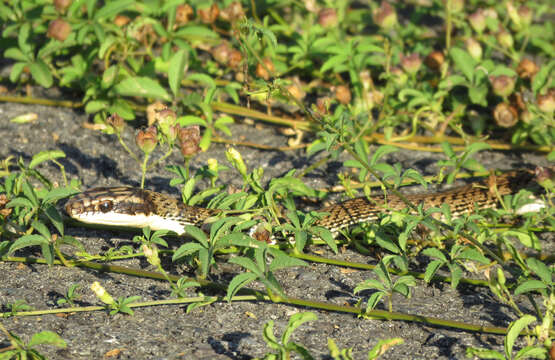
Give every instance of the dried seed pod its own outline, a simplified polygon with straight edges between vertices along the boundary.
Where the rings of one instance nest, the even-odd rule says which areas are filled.
[[[59,41],[63,41],[70,35],[71,31],[71,25],[62,19],[57,19],[50,22],[47,33],[48,37],[59,40]]]
[[[512,106],[506,103],[499,103],[495,108],[493,112],[493,116],[495,121],[500,127],[509,128],[515,125],[518,121],[518,113],[516,109]]]

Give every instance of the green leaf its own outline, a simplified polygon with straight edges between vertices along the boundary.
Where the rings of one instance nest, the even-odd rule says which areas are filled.
[[[28,57],[18,48],[12,47],[14,48],[8,48],[4,53],[5,58],[10,58],[19,61],[24,62],[28,62],[32,60],[32,59]]]
[[[366,312],[373,310],[384,296],[385,296],[385,293],[380,291],[377,291],[370,296],[367,302]]]
[[[156,81],[150,78],[144,77],[129,77],[117,84],[114,89],[117,94],[125,96],[134,96],[158,99],[169,101],[171,100],[171,98],[165,89]]]
[[[29,209],[33,209],[35,205],[29,200],[27,198],[19,197],[10,201],[6,206],[8,208],[18,207],[23,207]]]
[[[543,282],[538,280],[532,279],[531,279],[522,283],[515,289],[514,294],[517,295],[525,293],[534,291],[547,289],[547,285]]]
[[[518,337],[524,328],[525,328],[536,320],[535,316],[529,315],[524,315],[519,319],[513,322],[509,325],[507,334],[504,341],[505,355],[507,359],[512,359],[512,350],[515,342]]]
[[[170,64],[168,72],[168,80],[170,88],[175,96],[177,96],[186,67],[188,63],[188,55],[189,53],[187,49],[182,49],[173,55],[170,61]]]
[[[269,249],[274,258],[269,267],[269,271],[275,271],[284,268],[300,266],[307,266],[308,264],[303,260],[292,257],[285,253],[279,250],[275,249]]]
[[[514,358],[514,360],[525,359],[533,358],[540,359],[546,359],[547,357],[547,349],[537,346],[527,346],[522,349],[518,351]]]
[[[34,168],[41,163],[59,158],[64,158],[67,156],[66,155],[63,151],[59,150],[48,150],[46,151],[42,151],[34,155],[30,163],[29,164],[29,168],[32,169]]]
[[[427,248],[420,252],[424,255],[434,258],[438,259],[444,262],[448,260],[447,259],[445,256],[439,249],[435,248]]]
[[[457,259],[465,259],[472,260],[478,262],[482,264],[489,264],[490,260],[477,250],[473,248],[468,248],[461,252],[457,257]]]
[[[136,1],[130,0],[117,0],[115,1],[111,1],[104,3],[107,4],[97,11],[94,15],[94,20],[97,21],[115,17],[115,16],[125,10]]]
[[[197,82],[201,84],[205,84],[208,87],[216,87],[216,84],[213,78],[208,75],[201,73],[196,73],[190,75],[186,77],[186,80],[191,81]]]
[[[227,293],[226,297],[229,303],[231,302],[232,298],[240,289],[253,281],[257,279],[257,275],[251,272],[247,272],[245,273],[241,273],[235,276],[230,282],[227,289]]]
[[[31,339],[27,345],[29,349],[35,346],[42,344],[46,344],[56,346],[62,348],[66,348],[68,343],[57,334],[51,331],[43,331],[33,335]]]
[[[474,77],[474,71],[476,64],[476,62],[468,52],[459,48],[453,47],[450,52],[450,55],[453,60],[455,64],[455,68],[456,68],[462,72],[469,82],[472,82]]]
[[[534,93],[534,94],[538,94],[542,88],[546,85],[548,79],[551,73],[553,68],[555,65],[555,61],[552,60],[549,64],[543,65],[538,72],[534,77],[532,81],[532,89]]]
[[[63,236],[64,234],[63,220],[60,214],[54,205],[50,204],[47,204],[44,209],[44,212],[61,235]]]
[[[301,313],[296,313],[290,317],[288,325],[283,334],[281,339],[283,344],[287,344],[289,341],[289,339],[295,329],[296,329],[305,322],[317,320],[317,314],[310,312],[305,312]]]
[[[428,284],[430,282],[437,271],[443,264],[444,262],[440,260],[433,260],[433,261],[429,263],[426,269],[424,279]]]
[[[35,220],[34,220],[31,225],[35,230],[41,234],[44,238],[48,240],[51,239],[51,234],[47,227],[42,222]]]
[[[189,235],[195,239],[205,247],[208,248],[209,246],[208,239],[205,233],[200,229],[194,226],[190,225],[186,225],[185,228],[185,232]]]
[[[53,78],[49,68],[40,58],[34,62],[29,64],[29,68],[32,76],[35,81],[40,85],[46,88],[52,87],[53,82]]]
[[[552,272],[547,265],[535,258],[531,257],[526,260],[526,263],[528,266],[544,283],[549,284],[552,282]]]
[[[388,154],[399,151],[398,150],[398,148],[394,146],[390,145],[383,145],[379,147],[378,147],[372,156],[370,163],[371,166],[375,165],[382,157]]]
[[[503,354],[493,350],[482,348],[474,348],[470,347],[466,349],[466,353],[467,357],[478,357],[482,359],[488,359],[507,360]]]
[[[357,285],[353,291],[354,294],[357,294],[359,292],[370,289],[376,289],[380,291],[384,291],[386,289],[383,285],[379,280],[375,279],[368,279]]]
[[[281,346],[277,341],[274,334],[273,333],[273,327],[274,323],[272,319],[264,325],[263,336],[265,340],[270,347],[275,350],[280,350]]]
[[[248,258],[244,257],[235,257],[230,259],[229,260],[230,263],[236,264],[250,271],[258,276],[262,276],[261,270],[258,267],[254,262],[254,261]]]
[[[182,258],[183,257],[196,252],[203,248],[201,244],[193,242],[192,242],[181,245],[177,250],[176,250],[172,257],[172,261],[176,261]]]
[[[29,235],[25,235],[13,242],[8,251],[9,255],[10,254],[22,248],[39,245],[48,245],[49,243],[47,239],[40,235],[34,234]]]

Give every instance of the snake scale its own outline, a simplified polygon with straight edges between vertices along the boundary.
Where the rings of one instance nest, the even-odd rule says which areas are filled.
[[[148,226],[154,230],[170,230],[183,235],[185,225],[201,225],[222,212],[223,210],[189,206],[174,198],[151,190],[129,187],[102,187],[88,190],[70,199],[66,204],[65,208],[68,215],[79,221],[87,223],[141,228]],[[494,208],[498,205],[500,196],[517,193],[520,189],[537,187],[537,170],[515,170],[452,189],[433,193],[405,195],[407,199],[415,205],[423,204],[424,209],[439,207],[445,203],[449,205],[452,215],[456,217],[479,208]],[[396,195],[377,195],[369,198],[361,197],[348,200],[322,208],[317,211],[329,213],[314,224],[328,228],[333,233],[343,228],[359,223],[376,220],[383,213],[402,210],[407,205]]]

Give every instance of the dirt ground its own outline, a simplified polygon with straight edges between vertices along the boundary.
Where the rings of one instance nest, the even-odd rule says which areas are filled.
[[[263,302],[237,302],[233,303],[216,303],[196,309],[187,315],[185,306],[157,306],[137,308],[133,316],[122,314],[111,316],[104,311],[76,313],[66,316],[47,315],[30,317],[13,317],[1,320],[6,328],[27,340],[36,332],[47,330],[54,331],[67,341],[68,348],[40,347],[49,359],[96,359],[103,358],[136,359],[248,359],[264,355],[269,350],[262,336],[263,324],[270,320],[275,321],[275,333],[280,336],[291,315],[308,309]],[[140,178],[139,166],[124,152],[115,137],[82,127],[89,117],[81,111],[42,106],[0,103],[0,160],[11,155],[29,161],[38,151],[60,149],[68,156],[61,160],[69,177],[79,179],[84,189],[99,186],[138,185]],[[316,311],[319,320],[304,324],[293,334],[293,340],[309,349],[316,359],[328,359],[327,339],[332,337],[340,348],[352,347],[355,359],[367,359],[367,353],[379,340],[395,337],[404,338],[404,344],[393,347],[381,358],[386,359],[463,359],[468,345],[503,350],[503,337],[450,330],[413,323],[361,319],[347,314]],[[170,289],[166,282],[75,268],[0,262],[0,304],[5,306],[18,300],[24,300],[35,309],[57,308],[56,302],[71,284],[81,284],[79,305],[100,305],[89,287],[97,280],[115,297],[137,295],[144,301],[170,298]],[[461,321],[488,326],[506,326],[516,318],[508,307],[500,304],[487,289],[462,285],[455,291],[447,284],[433,284],[429,286],[420,280],[411,299],[394,296],[394,311]],[[307,267],[279,271],[278,277],[287,294],[294,297],[332,302],[338,304],[355,304],[359,299],[352,291],[358,283],[371,276],[371,271],[353,271],[321,264],[311,264]],[[304,169],[315,160],[303,151],[263,151],[238,147],[249,167],[263,167],[265,182],[292,169]],[[71,227],[66,232],[82,241],[89,253],[97,253],[114,246],[132,244],[133,234]],[[476,157],[489,168],[507,169],[546,164],[544,155],[524,152],[482,152]],[[232,126],[233,138],[275,146],[285,146],[287,139],[272,127],[237,124]],[[388,156],[389,163],[400,162],[404,168],[412,167],[431,175],[437,170],[433,164],[443,156],[438,154],[401,151]],[[176,189],[168,186],[172,175],[164,169],[165,165],[182,163],[177,153],[148,175],[147,184],[150,189],[176,194]],[[340,162],[331,162],[311,173],[306,180],[310,186],[330,186],[336,183]],[[196,157],[194,167],[203,165],[211,156],[225,164],[225,145],[214,144],[208,151]],[[377,261],[347,249],[338,258],[373,264]],[[50,164],[39,169],[52,180],[62,184],[62,177],[57,167]],[[231,279],[236,269],[222,261],[215,276],[221,279]],[[29,124],[15,124],[8,120],[26,113],[36,113],[39,119]],[[242,184],[236,173],[230,171],[221,176],[223,182],[238,185]],[[117,262],[124,266],[152,269],[145,261],[131,260]],[[178,267],[169,263],[167,269],[174,274],[192,275],[187,268]],[[7,339],[0,334],[0,348],[10,345]],[[532,307],[522,299],[525,310],[532,313]],[[132,134],[128,131],[125,139],[131,142]],[[176,239],[170,245],[175,248],[180,244]]]

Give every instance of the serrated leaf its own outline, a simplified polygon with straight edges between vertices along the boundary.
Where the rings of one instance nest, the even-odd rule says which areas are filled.
[[[303,312],[295,314],[290,317],[288,325],[285,330],[283,334],[281,339],[283,344],[288,344],[290,337],[294,331],[296,329],[304,323],[310,321],[316,321],[318,318],[316,314],[311,312]]]
[[[205,84],[208,87],[216,87],[216,84],[213,78],[208,75],[201,73],[195,73],[197,74],[192,74],[186,77],[186,80],[191,81],[197,82],[201,84]]]
[[[525,315],[520,318],[509,325],[508,330],[504,343],[505,355],[508,359],[512,359],[512,350],[515,342],[518,337],[524,328],[525,328],[536,320],[535,316],[529,315]]]
[[[176,261],[185,256],[189,255],[198,251],[204,247],[198,243],[191,242],[182,245],[176,250],[172,257],[172,261]]]
[[[281,251],[273,249],[269,249],[274,258],[269,267],[269,271],[275,271],[281,269],[290,267],[303,266],[309,265],[303,260],[292,257]]]
[[[542,66],[541,67],[537,74],[536,74],[532,80],[532,89],[534,93],[534,94],[538,94],[539,92],[547,82],[547,80],[549,77],[555,64],[555,61],[551,61],[549,64]]]
[[[190,225],[186,225],[185,228],[185,232],[189,235],[195,239],[205,247],[209,247],[208,239],[205,233],[200,229],[194,226]]]
[[[531,270],[545,283],[548,284],[552,282],[552,272],[547,265],[535,258],[531,257],[526,260],[526,263]]]
[[[53,77],[47,65],[40,59],[36,60],[36,61],[29,64],[29,68],[32,76],[35,81],[40,85],[46,88],[52,87],[53,81]]]
[[[432,260],[434,261],[430,262],[426,268],[424,279],[428,284],[433,278],[438,269],[442,266],[444,262],[440,260]]]
[[[28,348],[31,348],[37,345],[44,344],[52,345],[58,347],[65,348],[67,345],[66,341],[57,334],[51,331],[43,331],[33,335],[31,339],[27,345]]]
[[[29,164],[29,168],[33,169],[34,168],[41,163],[47,161],[59,158],[63,158],[67,156],[66,155],[63,151],[59,150],[50,150],[46,151],[42,151],[34,155],[30,163]]]
[[[260,270],[253,260],[250,259],[245,257],[236,257],[229,259],[230,264],[231,263],[236,264],[250,271],[256,275],[261,276],[262,274]]]
[[[113,1],[106,2],[104,6],[97,11],[94,15],[94,21],[98,21],[114,17],[118,14],[125,10],[136,2],[132,0],[117,0]]]
[[[251,272],[247,272],[245,273],[241,273],[235,276],[230,282],[227,289],[227,293],[226,297],[229,303],[232,299],[232,298],[240,289],[256,279],[257,275]]]
[[[147,77],[130,77],[125,79],[116,85],[115,85],[114,89],[117,94],[125,96],[135,96],[147,98],[159,99],[169,101],[171,100],[171,98],[165,89],[156,81]]]
[[[476,65],[476,62],[469,53],[462,49],[455,47],[453,47],[450,52],[450,55],[454,62],[456,68],[462,72],[468,81],[472,82],[474,77],[474,69]]]
[[[48,244],[48,240],[43,237],[43,236],[35,234],[25,235],[13,242],[8,251],[9,255],[10,254],[22,248],[32,246]]]

